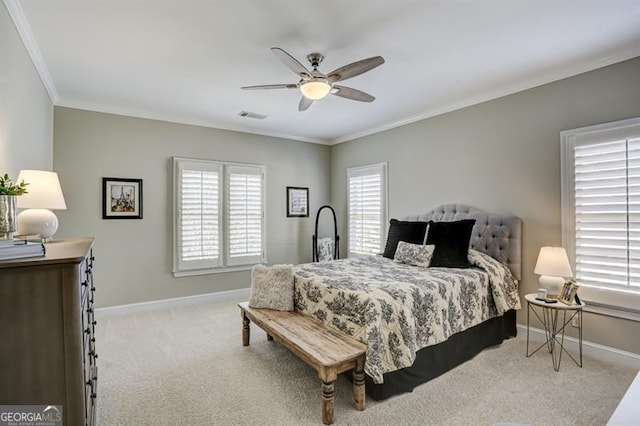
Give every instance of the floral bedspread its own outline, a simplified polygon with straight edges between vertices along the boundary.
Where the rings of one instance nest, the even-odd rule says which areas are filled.
[[[466,269],[425,268],[401,264],[381,256],[369,256],[344,259],[328,262],[295,265],[295,308],[351,336],[367,345],[365,372],[377,383],[383,383],[383,374],[413,365],[417,350],[445,341],[452,335],[512,309],[521,309],[516,282],[507,267],[485,254],[470,249],[469,259],[474,267]]]

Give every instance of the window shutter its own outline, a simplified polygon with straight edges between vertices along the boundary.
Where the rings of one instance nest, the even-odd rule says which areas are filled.
[[[228,265],[259,263],[263,258],[263,174],[261,167],[228,166],[226,175],[227,189],[228,254]]]
[[[605,142],[576,144],[574,156],[575,192],[575,272],[579,283],[589,285],[640,289],[640,138],[625,138]]]
[[[383,233],[386,223],[386,164],[382,164],[368,167],[349,169],[348,173],[349,221],[349,254],[375,254],[382,251],[382,243]]]
[[[195,269],[207,267],[214,267],[220,265],[220,227],[219,188],[220,166],[201,163],[184,161],[178,164],[177,183],[178,189],[177,198],[178,220],[178,270]]]

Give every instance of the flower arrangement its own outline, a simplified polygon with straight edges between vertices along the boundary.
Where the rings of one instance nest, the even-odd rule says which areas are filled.
[[[4,175],[0,175],[0,195],[13,195],[17,196],[25,194],[28,192],[26,186],[29,184],[23,181],[13,184],[12,180],[6,172]]]

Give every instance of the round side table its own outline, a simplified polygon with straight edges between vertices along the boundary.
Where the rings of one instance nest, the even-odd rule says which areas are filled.
[[[537,294],[532,293],[524,295],[527,303],[527,351],[526,356],[530,357],[542,348],[546,346],[552,357],[553,366],[555,371],[559,371],[563,351],[575,362],[573,363],[582,368],[582,333],[583,327],[582,314],[585,304],[584,302],[568,305],[558,301],[551,303],[541,300],[536,299]],[[565,327],[572,322],[573,317],[577,317],[579,325],[579,363],[564,347],[564,343]],[[546,341],[536,349],[529,353],[529,341],[530,315],[531,311],[538,318],[545,328]],[[563,313],[560,322],[559,320],[560,314]]]

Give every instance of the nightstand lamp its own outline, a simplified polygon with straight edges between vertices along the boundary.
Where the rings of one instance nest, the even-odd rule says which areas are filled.
[[[539,288],[547,290],[547,298],[556,299],[562,290],[566,278],[572,277],[572,272],[566,251],[563,247],[541,247],[535,268],[534,273],[540,275],[539,280]]]
[[[32,170],[21,170],[18,176],[18,182],[24,180],[28,185],[26,194],[17,197],[17,207],[25,210],[18,214],[17,219],[17,231],[19,235],[38,235],[42,238],[43,242],[48,242],[58,229],[58,220],[55,214],[50,210],[66,210],[66,205],[58,177],[57,173],[48,171]]]

